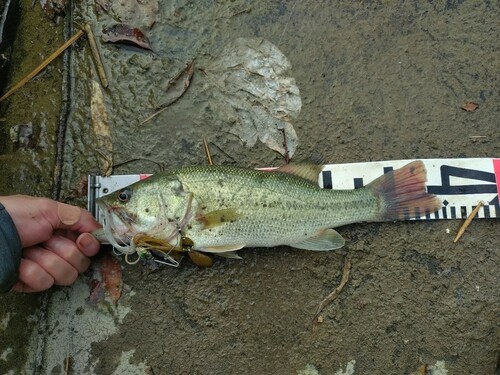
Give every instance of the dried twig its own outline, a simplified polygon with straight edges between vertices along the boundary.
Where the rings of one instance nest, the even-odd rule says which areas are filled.
[[[70,356],[68,355],[65,360],[64,371],[64,373],[65,375],[69,375],[70,365]]]
[[[283,145],[285,152],[284,156],[285,160],[286,165],[287,164],[290,162],[289,153],[286,136],[286,132],[284,128],[281,130],[283,134]]]
[[[237,12],[232,14],[231,17],[234,17],[244,13],[250,13],[252,9],[252,8],[248,7],[250,8],[241,9],[243,10],[237,11]]]
[[[153,163],[157,165],[160,171],[164,171],[165,169],[166,168],[164,163],[156,161],[152,159],[144,158],[140,157],[142,158],[134,158],[128,159],[124,161],[117,163],[113,164],[113,168],[117,168],[132,162],[141,161],[147,161]]]
[[[462,236],[467,228],[471,223],[473,219],[476,215],[482,206],[484,206],[484,202],[480,201],[478,204],[468,217],[460,228],[453,242],[456,243]]]
[[[338,296],[348,281],[350,272],[351,264],[350,260],[347,258],[344,264],[342,278],[340,283],[338,287],[334,289],[331,293],[322,300],[316,310],[313,320],[313,328],[319,321],[319,316],[323,309],[335,300]]]
[[[210,151],[209,148],[206,138],[207,137],[203,137],[203,140],[204,148],[208,163],[210,164],[208,165],[213,165],[213,164]]]
[[[96,65],[96,69],[102,85],[104,88],[108,88],[108,82],[106,74],[100,53],[96,43],[94,35],[91,28],[89,24],[85,24],[84,29],[87,34],[88,39],[90,48]]]
[[[78,39],[85,33],[81,30],[76,33],[36,68],[13,87],[5,94],[0,98],[0,102],[12,95],[14,93],[42,71],[44,69],[55,59],[61,54]]]
[[[188,88],[190,84],[194,71],[194,61],[191,61],[186,67],[186,68],[177,74],[169,83],[167,91],[167,102],[160,107],[157,111],[142,121],[139,125],[142,125],[148,122],[160,114],[168,108],[172,104],[178,100],[185,92]]]

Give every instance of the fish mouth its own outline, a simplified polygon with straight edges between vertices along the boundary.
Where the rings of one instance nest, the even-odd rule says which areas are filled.
[[[103,216],[103,228],[95,232],[95,234],[101,241],[103,236],[115,249],[121,253],[128,254],[134,253],[136,251],[133,246],[130,245],[132,239],[136,233],[135,232],[132,225],[135,221],[135,217],[127,212],[126,210],[121,207],[112,206],[108,206],[102,202],[96,202]]]

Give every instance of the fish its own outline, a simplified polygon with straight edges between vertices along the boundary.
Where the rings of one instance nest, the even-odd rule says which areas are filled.
[[[126,254],[132,253],[142,246],[166,252],[190,252],[197,257],[205,253],[231,257],[237,257],[235,252],[245,247],[274,247],[283,245],[313,251],[327,251],[341,248],[346,241],[334,228],[358,222],[379,222],[409,219],[439,210],[442,205],[440,199],[426,191],[426,171],[423,161],[416,160],[398,169],[386,173],[362,188],[351,190],[332,190],[320,188],[317,183],[319,174],[324,166],[307,164],[289,164],[271,171],[267,171],[229,166],[192,166],[176,168],[159,173],[98,199],[97,204],[104,216],[103,234],[117,250]]]

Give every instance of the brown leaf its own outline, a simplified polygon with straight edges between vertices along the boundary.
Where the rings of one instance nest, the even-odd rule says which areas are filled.
[[[83,197],[87,195],[88,185],[88,175],[83,173],[77,181],[73,186],[73,188],[69,193],[64,199],[66,201],[77,199]]]
[[[466,111],[469,112],[473,112],[480,106],[476,103],[472,102],[468,102],[464,104],[463,104],[461,108]]]
[[[117,24],[110,27],[103,29],[102,33],[102,37],[103,41],[107,42],[131,45],[148,50],[152,50],[149,40],[146,36],[140,29],[132,27],[128,25],[124,24]]]
[[[109,253],[108,252],[94,262],[93,267],[93,274],[90,281],[91,290],[87,302],[95,306],[108,301],[115,305],[121,296],[123,285],[121,267],[118,259]]]
[[[165,104],[161,107],[167,106],[173,103],[182,96],[189,86],[194,70],[194,62],[190,62],[183,71],[182,71],[169,82],[166,94],[167,100]]]

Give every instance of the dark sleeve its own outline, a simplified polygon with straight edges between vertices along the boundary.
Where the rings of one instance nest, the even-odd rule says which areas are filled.
[[[18,273],[22,252],[21,242],[17,230],[11,217],[2,204],[0,202],[0,292],[3,293],[10,291],[18,279]]]

